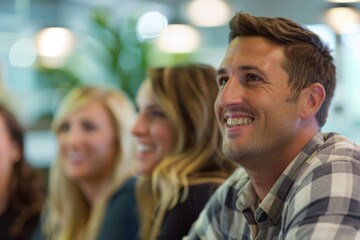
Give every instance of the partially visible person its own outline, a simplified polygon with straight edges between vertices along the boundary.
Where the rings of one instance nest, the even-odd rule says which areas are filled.
[[[227,52],[219,68],[217,79],[219,91],[215,106],[215,112],[223,137],[222,150],[227,157],[241,166],[219,189],[213,196],[185,239],[286,239],[347,240],[360,239],[360,147],[340,134],[320,131],[326,121],[330,104],[336,85],[336,69],[329,49],[316,34],[289,19],[281,18],[257,17],[247,13],[239,12],[230,20],[230,41]]]
[[[52,167],[50,174],[49,194],[41,222],[40,232],[34,235],[34,239],[88,240],[97,239],[107,240],[114,239],[137,239],[138,225],[138,219],[134,186],[135,186],[135,179],[132,175],[132,163],[134,159],[134,147],[130,130],[134,119],[135,113],[132,102],[120,90],[91,86],[86,86],[73,89],[62,102],[53,121],[52,128],[56,136],[58,144],[58,156]]]
[[[29,165],[25,159],[24,146],[24,135],[23,130],[15,115],[4,105],[0,105],[0,239],[7,240],[29,240],[35,229],[41,212],[45,197],[46,191],[44,182],[40,172]]]
[[[138,116],[132,131],[137,140],[137,164],[135,168],[139,178],[137,193],[141,223],[140,235],[142,240],[152,240],[156,239],[169,240],[181,239],[188,231],[209,198],[216,189],[235,169],[235,165],[231,162],[226,160],[220,150],[221,138],[214,114],[213,106],[218,91],[215,79],[216,74],[215,69],[207,65],[197,64],[154,68],[149,70],[148,78],[143,82],[138,92],[136,100],[138,111]]]

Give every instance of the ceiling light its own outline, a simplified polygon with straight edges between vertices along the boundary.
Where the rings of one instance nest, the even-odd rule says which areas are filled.
[[[159,36],[162,31],[166,28],[168,24],[168,20],[167,19],[162,13],[155,11],[149,11],[151,12],[147,12],[140,17],[137,23],[137,33],[140,38],[143,39],[153,38]]]
[[[74,39],[73,35],[71,31],[67,29],[58,27],[49,27],[51,28],[46,28],[42,30],[37,34],[36,39],[37,53],[39,57],[39,61],[43,66],[51,68],[55,68],[60,66],[63,62],[66,57],[70,54],[73,48],[74,44]]]
[[[349,3],[360,2],[360,0],[327,0],[328,2],[337,3]]]
[[[227,3],[223,0],[194,0],[189,3],[187,10],[187,16],[191,23],[196,26],[207,27],[219,26],[223,25],[227,23],[230,17],[231,13],[230,8]]]
[[[63,57],[68,55],[72,49],[73,41],[73,36],[71,32],[67,29],[58,27],[47,28],[42,30],[38,33],[37,38],[38,55],[46,57]]]
[[[360,17],[359,12],[355,9],[351,7],[345,7],[339,6],[341,7],[334,7],[327,10],[325,14],[325,19],[326,21],[333,30],[338,34],[348,34],[357,31],[358,24],[360,23]]]
[[[198,47],[200,43],[200,35],[195,29],[188,25],[182,24],[171,24],[161,33],[156,42],[160,49],[166,52],[175,53],[187,53],[195,51]]]
[[[29,39],[23,39],[15,42],[10,49],[9,54],[9,61],[12,66],[20,68],[26,68],[31,66],[36,60],[36,49],[33,40]]]

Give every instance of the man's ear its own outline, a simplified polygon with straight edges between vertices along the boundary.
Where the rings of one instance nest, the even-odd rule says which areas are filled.
[[[321,83],[314,83],[309,86],[309,87],[305,88],[301,91],[300,98],[300,116],[305,119],[306,119],[315,115],[319,110],[322,105],[326,95],[324,88]]]

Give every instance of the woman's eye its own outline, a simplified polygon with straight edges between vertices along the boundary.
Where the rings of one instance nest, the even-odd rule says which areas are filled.
[[[152,111],[151,113],[151,116],[156,117],[165,117],[166,116],[164,112],[160,111],[156,111],[158,110],[154,111],[156,110]]]
[[[69,131],[70,127],[70,124],[65,122],[66,123],[62,123],[60,126],[59,125],[58,132],[65,132]]]
[[[90,122],[84,122],[82,125],[83,129],[86,131],[93,131],[97,129],[95,128],[97,128],[95,124]]]

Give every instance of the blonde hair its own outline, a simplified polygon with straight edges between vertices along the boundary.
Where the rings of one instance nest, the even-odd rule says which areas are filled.
[[[48,239],[59,239],[63,240],[84,239],[95,239],[101,223],[108,202],[113,193],[131,176],[132,168],[132,162],[134,158],[134,149],[130,130],[134,119],[134,110],[132,102],[128,99],[126,95],[119,90],[90,86],[74,88],[65,98],[60,106],[52,124],[52,128],[55,134],[57,134],[60,126],[66,118],[77,110],[94,101],[100,101],[109,113],[114,123],[116,136],[117,152],[110,184],[101,193],[96,203],[91,209],[83,194],[75,183],[65,175],[63,167],[61,163],[59,154],[50,172],[49,187],[49,194],[44,212],[45,220],[43,228],[45,235]]]
[[[217,95],[218,89],[215,79],[216,75],[215,69],[207,65],[197,64],[171,67],[150,69],[148,80],[153,91],[174,129],[176,138],[171,153],[162,160],[155,168],[150,177],[140,177],[137,187],[137,193],[141,223],[140,231],[141,239],[151,240],[156,238],[159,233],[166,212],[175,207],[180,201],[186,201],[189,185],[213,182],[220,184],[232,173],[236,166],[231,161],[226,161],[221,151],[221,136],[214,112],[214,103]]]

